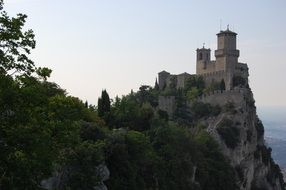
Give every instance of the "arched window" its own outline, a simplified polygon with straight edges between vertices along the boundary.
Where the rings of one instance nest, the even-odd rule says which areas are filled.
[[[202,60],[203,58],[203,54],[201,53],[199,53],[199,60]]]

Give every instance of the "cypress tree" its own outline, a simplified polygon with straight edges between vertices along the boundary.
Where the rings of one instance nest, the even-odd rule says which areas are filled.
[[[157,90],[159,90],[159,85],[157,81],[157,79],[156,77],[155,85],[154,89]]]
[[[220,89],[221,91],[225,90],[225,82],[223,78],[220,83]]]
[[[110,112],[110,99],[108,94],[106,90],[103,90],[101,96],[98,100],[98,115],[102,117],[103,116],[108,112]]]

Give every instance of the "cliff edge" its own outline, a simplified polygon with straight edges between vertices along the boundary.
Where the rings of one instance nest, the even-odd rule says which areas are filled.
[[[250,89],[242,88],[238,88],[235,90],[211,94],[200,99],[200,101],[214,105],[219,105],[223,107],[223,112],[218,115],[219,116],[209,118],[200,122],[207,124],[207,132],[218,142],[224,155],[230,160],[232,166],[235,168],[238,179],[238,184],[241,190],[259,189],[276,190],[284,189],[283,184],[284,186],[283,178],[279,166],[275,164],[271,156],[271,148],[266,147],[264,140],[264,127],[256,112],[253,95]]]

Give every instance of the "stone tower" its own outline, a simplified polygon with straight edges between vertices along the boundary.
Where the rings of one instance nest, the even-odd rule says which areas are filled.
[[[215,50],[216,64],[215,69],[216,71],[220,71],[222,70],[227,72],[228,73],[234,73],[234,71],[235,67],[238,62],[239,52],[240,51],[236,49],[236,33],[231,31],[230,31],[228,27],[226,31],[220,31],[217,35],[217,50]]]
[[[162,90],[166,87],[167,83],[167,79],[170,77],[170,73],[169,73],[165,71],[161,71],[159,74],[159,89]]]
[[[197,57],[196,72],[197,74],[201,74],[209,71],[208,67],[209,69],[210,58],[210,54],[211,50],[209,49],[207,49],[203,46],[204,47],[196,50],[197,52]]]

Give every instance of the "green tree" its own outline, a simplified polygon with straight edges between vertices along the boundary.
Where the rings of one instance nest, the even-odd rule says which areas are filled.
[[[106,113],[110,112],[110,104],[111,104],[109,96],[106,90],[103,90],[101,96],[98,100],[98,115],[101,117],[105,115]]]
[[[176,90],[177,84],[177,80],[176,76],[171,76],[170,80],[170,84],[169,85],[170,90]]]
[[[27,16],[23,14],[19,14],[15,17],[10,18],[7,13],[3,9],[3,0],[0,0],[0,73],[9,74],[13,75],[17,73],[23,74],[24,73],[28,75],[35,71],[35,67],[33,61],[27,57],[30,54],[31,50],[35,48],[36,43],[34,39],[34,34],[32,30],[23,31],[23,28],[26,21]]]
[[[157,79],[156,77],[156,79],[154,89],[157,90],[159,90],[159,85]]]
[[[186,190],[193,189],[197,189],[194,181],[192,181],[194,168],[197,162],[198,156],[198,152],[197,147],[191,136],[187,129],[175,126],[168,126],[166,127],[160,127],[156,128],[150,132],[150,138],[153,146],[159,158],[156,166],[158,167],[156,176],[158,183],[158,189],[169,190],[177,189]]]
[[[51,173],[61,167],[67,165],[69,154],[66,152],[74,152],[74,149],[81,144],[80,131],[82,121],[100,123],[95,113],[85,107],[83,103],[78,99],[73,97],[67,97],[64,91],[53,83],[40,81],[35,77],[24,75],[14,78],[9,75],[0,74],[0,140],[0,150],[1,154],[0,163],[0,189],[39,189],[41,181],[46,178],[50,177]]]
[[[234,87],[238,86],[242,87],[247,86],[247,80],[241,76],[234,76],[233,79],[233,85]]]
[[[232,120],[225,118],[218,124],[217,128],[218,133],[221,137],[225,143],[228,148],[234,149],[240,142],[240,133],[239,129],[235,127]]]
[[[102,141],[93,142],[86,141],[80,142],[75,146],[73,150],[69,151],[66,151],[64,157],[67,159],[65,163],[65,167],[69,169],[67,173],[66,179],[63,189],[94,189],[94,187],[98,185],[102,178],[98,167],[104,163],[104,149],[105,143]]]
[[[110,179],[106,182],[108,189],[119,190],[123,189],[130,190],[136,189],[140,190],[151,189],[155,189],[154,172],[155,172],[154,165],[156,160],[156,156],[150,142],[149,138],[144,135],[143,133],[135,131],[125,131],[119,130],[112,133],[112,134],[108,140],[107,151],[107,158],[106,162],[111,174]]]
[[[190,125],[192,121],[192,115],[191,115],[189,107],[188,107],[186,98],[184,93],[182,89],[180,89],[177,91],[176,98],[176,107],[175,111],[173,115],[173,119],[178,123],[181,125]]]
[[[201,190],[230,190],[230,189],[234,190],[238,189],[236,184],[236,180],[234,170],[231,166],[228,160],[222,154],[216,141],[205,131],[201,131],[200,133],[195,136],[195,141],[197,144],[200,151],[199,153],[200,155],[198,160],[196,176],[196,180],[200,183]]]
[[[147,85],[144,85],[140,86],[139,90],[136,95],[137,98],[139,103],[142,104],[147,101],[148,101],[150,95],[149,90],[150,92],[151,87]]]
[[[191,107],[191,111],[192,111],[194,117],[197,119],[201,118],[205,116],[209,116],[211,113],[211,106],[210,104],[206,104],[202,102],[197,102],[197,101],[193,103]]]
[[[191,90],[187,91],[187,97],[188,99],[193,101],[194,100],[200,95],[199,91],[197,87],[192,87]]]
[[[205,87],[205,83],[203,78],[201,76],[193,75],[195,76],[191,76],[186,82],[186,86],[185,87],[186,91],[190,90],[195,87],[201,92]]]
[[[53,142],[51,136],[52,134],[49,122],[47,120],[46,107],[47,101],[41,88],[31,88],[29,83],[21,83],[21,84],[10,76],[0,74],[0,128],[0,137],[1,141],[0,146],[1,155],[0,162],[0,189],[21,189],[24,187],[27,189],[36,189],[39,187],[40,181],[51,173],[53,159],[55,158]],[[34,83],[39,85],[42,83]]]
[[[146,85],[142,85],[139,89],[139,91],[135,94],[134,95],[136,99],[137,102],[141,105],[145,103],[149,103],[154,107],[156,107],[158,104],[158,91],[150,86]]]
[[[36,72],[39,76],[41,78],[45,81],[48,79],[46,78],[49,78],[52,72],[52,70],[48,68],[44,67],[43,68],[39,67],[40,68],[37,68]]]

